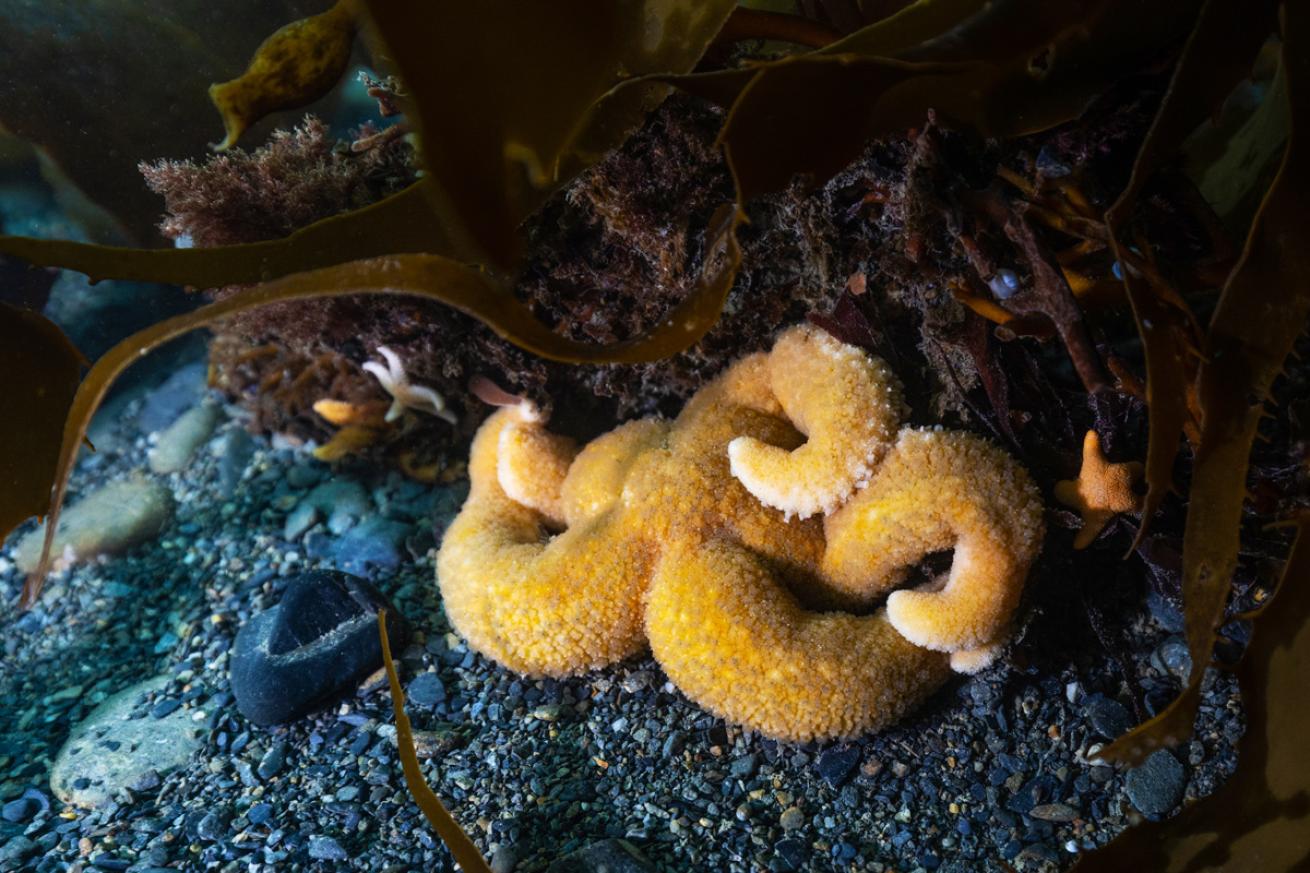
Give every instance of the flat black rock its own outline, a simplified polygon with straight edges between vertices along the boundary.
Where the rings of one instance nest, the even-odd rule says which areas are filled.
[[[240,712],[255,725],[270,725],[293,721],[358,686],[359,682],[383,665],[376,616],[379,609],[386,609],[388,634],[393,650],[404,645],[407,634],[406,622],[383,595],[363,579],[335,571],[312,571],[291,579],[278,605],[253,617],[237,634],[230,670],[231,687]]]

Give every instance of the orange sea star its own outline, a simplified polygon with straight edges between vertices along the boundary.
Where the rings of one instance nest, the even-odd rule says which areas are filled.
[[[1077,510],[1082,516],[1083,524],[1074,541],[1074,548],[1082,549],[1090,545],[1115,515],[1140,511],[1143,498],[1133,489],[1143,472],[1143,464],[1136,462],[1110,463],[1102,452],[1099,437],[1095,430],[1088,430],[1084,438],[1082,467],[1076,480],[1062,480],[1056,484],[1054,494],[1059,501]]]

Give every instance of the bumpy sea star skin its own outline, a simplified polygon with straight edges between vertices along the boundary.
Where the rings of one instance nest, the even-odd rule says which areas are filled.
[[[577,450],[546,431],[535,411],[519,404],[493,414],[476,436],[470,461],[471,496],[445,535],[436,570],[449,618],[475,649],[520,672],[539,675],[573,674],[638,652],[646,642],[675,685],[713,712],[774,737],[795,740],[853,736],[884,727],[906,714],[955,670],[980,669],[1001,650],[1028,566],[1041,540],[1041,508],[1032,485],[1018,464],[979,438],[937,431],[895,430],[901,414],[899,387],[880,361],[805,328],[785,332],[772,353],[748,356],[698,392],[674,422],[650,419],[628,423]],[[869,606],[926,553],[955,547],[952,573],[935,591],[895,591],[886,607],[865,615],[812,609],[836,598]],[[832,507],[827,519],[790,517],[760,501],[736,475],[733,443],[762,461],[750,483],[791,475],[808,486],[775,492],[803,496],[788,507],[791,516]],[[815,446],[810,453],[787,415],[799,416]],[[848,421],[843,404],[852,402],[873,423]]]
[[[643,648],[642,598],[651,560],[639,550],[625,548],[627,534],[615,519],[603,518],[574,526],[550,540],[540,512],[508,497],[498,479],[498,450],[503,430],[523,423],[517,408],[499,409],[482,425],[473,442],[469,462],[470,494],[463,508],[447,530],[438,559],[437,571],[447,616],[473,648],[512,669],[525,674],[561,676],[596,668],[634,654]]]
[[[1141,511],[1142,499],[1133,488],[1142,475],[1144,466],[1138,462],[1114,463],[1107,461],[1102,451],[1098,434],[1095,430],[1088,430],[1084,439],[1082,468],[1077,480],[1062,480],[1055,485],[1055,498],[1080,512],[1084,523],[1074,540],[1074,548],[1083,549],[1091,544],[1116,514]]]
[[[969,433],[903,429],[870,485],[824,521],[827,545],[822,568],[828,582],[853,599],[868,602],[894,588],[903,579],[905,570],[933,551],[955,550],[949,575],[920,590],[893,591],[886,599],[887,618],[902,636],[921,647],[952,653],[952,666],[960,672],[975,672],[990,664],[1002,647],[1029,568],[1040,548],[1043,534],[1043,508],[1037,489],[1021,466],[997,447]]]
[[[896,431],[904,406],[899,383],[884,363],[814,327],[805,324],[783,332],[768,357],[767,372],[770,388],[787,416],[808,440],[792,452],[745,436],[734,439],[728,446],[732,472],[761,502],[802,518],[833,511],[857,488],[867,484],[868,477],[895,440]]]
[[[853,737],[881,729],[900,719],[940,686],[949,675],[948,656],[912,645],[894,629],[881,609],[870,615],[806,611],[779,581],[776,569],[731,541],[719,540],[697,550],[678,550],[665,555],[651,588],[645,623],[653,653],[675,686],[711,712],[777,739],[796,741]]]
[[[778,512],[760,504],[729,473],[726,444],[741,433],[793,448],[801,438],[786,421],[733,400],[752,399],[738,369],[706,387],[674,423],[651,420],[630,423],[593,441],[576,457],[559,489],[558,505],[568,528],[551,539],[547,514],[510,498],[500,480],[501,469],[521,471],[532,464],[529,456],[502,465],[500,447],[521,448],[526,443],[503,435],[535,427],[514,406],[497,411],[477,432],[470,456],[471,495],[445,534],[436,570],[448,617],[473,648],[518,671],[535,675],[567,675],[615,661],[639,651],[645,644],[642,601],[660,554],[671,543],[694,545],[720,535],[730,535],[781,565],[811,572],[820,559],[824,542],[818,521],[787,523]]]

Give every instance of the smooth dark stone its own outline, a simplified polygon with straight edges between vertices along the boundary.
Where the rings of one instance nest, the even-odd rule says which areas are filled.
[[[1154,753],[1141,765],[1130,771],[1125,778],[1125,789],[1131,802],[1142,813],[1153,816],[1165,814],[1180,802],[1183,796],[1186,780],[1185,769],[1168,750],[1161,750]]]
[[[291,579],[278,605],[251,618],[237,634],[231,665],[231,686],[239,711],[257,725],[270,725],[296,720],[323,704],[357,687],[359,682],[383,665],[376,616],[378,609],[386,609],[388,634],[393,650],[400,650],[407,638],[407,624],[383,594],[362,579],[334,571],[312,571]]]
[[[161,719],[177,710],[181,705],[181,701],[175,698],[166,698],[156,703],[150,711],[150,716],[156,719]]]
[[[853,745],[843,745],[826,750],[819,758],[816,768],[821,778],[834,787],[838,787],[848,780],[859,761],[860,751],[858,747]]]
[[[547,873],[651,873],[655,869],[636,847],[623,839],[607,839],[574,851],[557,860],[547,869]]]
[[[418,706],[431,707],[446,699],[446,691],[440,679],[435,673],[426,672],[420,674],[411,681],[406,689],[406,697],[408,701]]]
[[[205,389],[207,366],[203,360],[185,366],[175,372],[165,381],[148,395],[138,417],[138,424],[143,434],[163,430],[186,410],[200,401]]]
[[[273,811],[272,805],[268,803],[258,803],[250,808],[246,814],[247,820],[253,825],[260,825],[265,823],[271,818]]]
[[[1127,709],[1115,700],[1099,695],[1088,697],[1085,706],[1085,711],[1092,728],[1101,736],[1107,739],[1115,739],[1128,731],[1134,724],[1132,717]]]

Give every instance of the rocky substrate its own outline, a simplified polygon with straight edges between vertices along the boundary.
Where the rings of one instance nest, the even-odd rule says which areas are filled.
[[[470,652],[446,623],[433,581],[433,558],[440,531],[462,502],[464,485],[422,486],[391,474],[325,467],[302,450],[249,438],[229,409],[203,407],[203,361],[170,365],[108,404],[92,432],[98,452],[81,459],[71,503],[114,481],[144,477],[172,494],[166,517],[118,556],[81,560],[52,578],[35,609],[17,611],[22,578],[14,537],[0,554],[0,870],[450,870],[453,865],[409,798],[402,778],[385,681],[376,673],[351,695],[288,726],[257,728],[239,713],[228,681],[236,631],[278,602],[289,581],[316,567],[343,570],[370,579],[411,622],[410,641],[398,658],[427,778],[501,873],[548,870],[905,871],[1060,870],[1140,817],[1167,815],[1210,791],[1231,771],[1242,720],[1235,684],[1226,676],[1210,677],[1195,739],[1127,774],[1094,763],[1096,748],[1169,700],[1188,666],[1178,614],[1159,598],[1130,600],[1112,612],[1127,649],[1113,654],[1068,631],[1057,614],[1038,610],[1010,658],[977,677],[956,679],[909,722],[855,743],[791,746],[745,734],[696,708],[669,685],[653,661],[640,659],[570,681],[523,680]],[[130,718],[100,723],[111,708]],[[1037,584],[1060,585],[1055,573]]]

